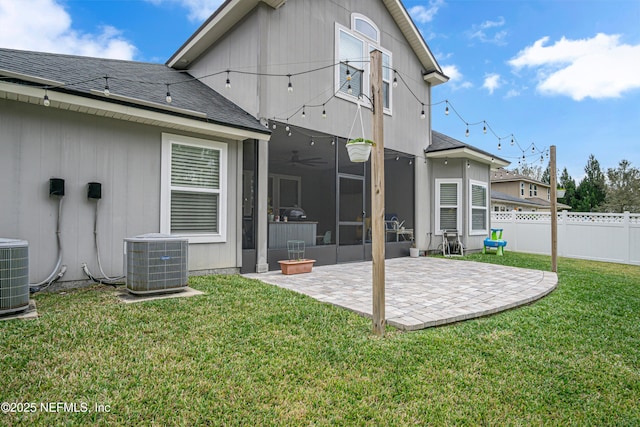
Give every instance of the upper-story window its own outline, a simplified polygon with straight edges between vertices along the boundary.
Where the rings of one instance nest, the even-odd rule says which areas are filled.
[[[350,101],[357,102],[361,94],[371,97],[370,90],[369,67],[370,52],[375,49],[380,50],[382,54],[383,105],[386,114],[391,114],[392,104],[392,54],[380,46],[380,33],[377,27],[370,19],[360,14],[352,14],[351,29],[336,23],[336,44],[335,48],[336,62],[340,62],[340,67],[336,67],[335,83],[337,96]],[[363,103],[368,104],[366,97]]]
[[[520,182],[520,195],[523,196],[524,196],[525,192],[525,184],[524,182]]]

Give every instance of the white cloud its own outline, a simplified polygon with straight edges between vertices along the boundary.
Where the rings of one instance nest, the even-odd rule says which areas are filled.
[[[133,58],[137,50],[135,46],[121,36],[121,32],[114,27],[108,26],[100,28],[98,33],[93,34],[83,33],[72,28],[72,19],[63,6],[55,0],[0,0],[0,46],[7,48],[100,57],[129,60]]]
[[[509,98],[516,97],[520,95],[520,91],[519,91],[515,89],[510,89],[505,96],[505,98]]]
[[[564,37],[550,46],[546,46],[550,37],[543,37],[521,51],[508,62],[516,71],[526,67],[536,69],[538,82],[537,89],[544,94],[556,94],[565,95],[579,101],[587,97],[596,99],[603,98],[619,97],[626,91],[640,88],[640,44],[635,46],[620,43],[620,35],[608,35],[600,33],[593,38],[576,40],[569,40]]]
[[[458,69],[456,65],[448,65],[442,67],[443,73],[450,78],[448,84],[453,90],[460,89],[465,89],[470,88],[474,85],[470,82],[464,80],[464,76]]]
[[[212,15],[223,2],[223,0],[146,0],[156,5],[159,5],[165,3],[172,3],[180,5],[188,10],[188,17],[190,21],[200,22],[204,21]]]
[[[411,17],[417,22],[423,24],[431,22],[441,6],[444,5],[444,0],[430,0],[428,6],[428,7],[420,5],[412,6],[408,11]]]
[[[492,32],[487,30],[497,29],[504,26],[506,22],[504,17],[500,17],[495,21],[488,20],[476,25],[473,25],[471,30],[468,32],[470,39],[476,39],[484,43],[491,43],[499,45],[503,45],[506,44],[505,40],[508,33],[504,30]]]
[[[482,87],[488,90],[491,95],[494,91],[501,86],[501,78],[499,74],[493,73],[485,76],[485,79]]]

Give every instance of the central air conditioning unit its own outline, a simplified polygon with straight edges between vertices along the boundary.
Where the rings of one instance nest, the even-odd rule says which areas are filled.
[[[29,272],[28,241],[0,238],[0,315],[12,313],[25,310],[29,307]]]
[[[182,291],[187,286],[188,278],[188,240],[184,238],[179,238],[157,233],[153,233],[125,239],[125,253],[126,287],[131,294],[148,294],[174,292]]]

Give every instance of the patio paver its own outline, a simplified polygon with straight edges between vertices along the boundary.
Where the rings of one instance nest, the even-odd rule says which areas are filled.
[[[496,313],[536,301],[553,291],[557,285],[557,274],[549,272],[474,262],[427,257],[411,258],[407,257],[385,260],[385,270],[386,286],[385,291],[387,324],[406,330],[416,330],[471,319]],[[318,300],[349,309],[361,315],[372,317],[372,295],[371,262],[352,263],[315,267],[311,273],[286,276],[277,271],[262,274],[252,273],[245,276],[304,294]]]

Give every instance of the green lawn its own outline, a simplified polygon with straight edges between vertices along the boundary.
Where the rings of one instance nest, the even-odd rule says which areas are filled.
[[[305,296],[237,276],[193,277],[190,285],[207,295],[126,305],[118,302],[113,288],[101,286],[65,293],[36,295],[40,319],[0,322],[0,402],[37,403],[37,412],[0,414],[0,425],[250,425],[594,425],[640,425],[640,267],[560,259],[558,288],[550,295],[531,305],[486,318],[406,334],[389,328],[385,339],[371,335],[371,321],[345,310],[317,302]],[[468,259],[548,270],[550,258],[506,252],[504,257],[472,255]],[[45,412],[38,405],[49,402],[87,404],[88,412],[65,413]],[[94,413],[94,404],[108,405],[109,412]]]

